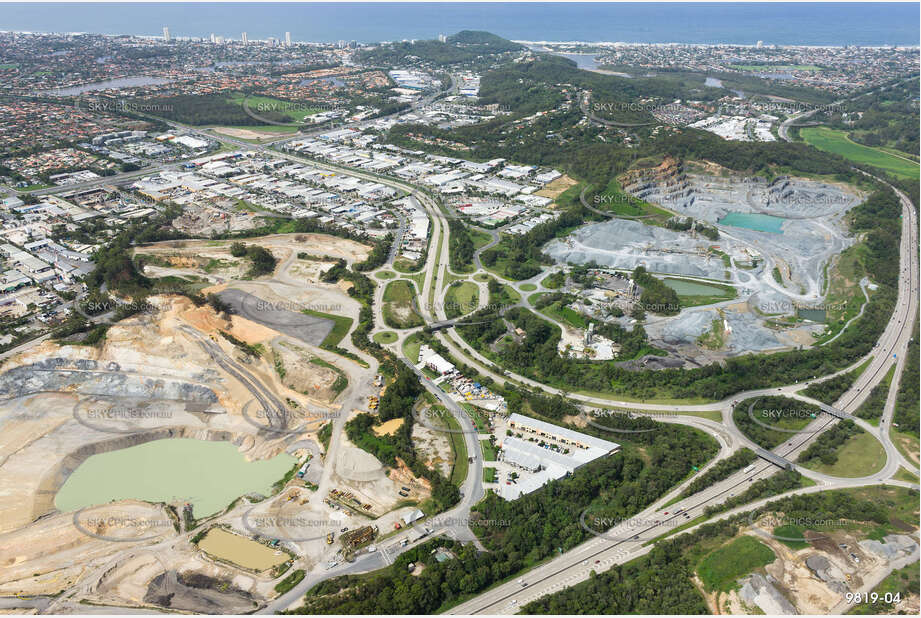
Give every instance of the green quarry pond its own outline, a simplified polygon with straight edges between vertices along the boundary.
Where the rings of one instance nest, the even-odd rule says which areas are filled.
[[[269,495],[273,483],[281,479],[298,461],[289,455],[281,454],[269,460],[247,461],[242,453],[231,443],[178,438],[157,440],[128,448],[90,456],[71,474],[55,497],[55,507],[65,512],[122,499],[136,499],[153,502],[187,501],[193,505],[194,516],[198,518],[216,513],[240,496],[251,492]]]
[[[731,212],[718,221],[720,224],[771,233],[782,233],[782,226],[786,219],[778,217],[756,213]]]
[[[826,322],[826,311],[822,309],[797,308],[796,315],[801,318],[815,322],[822,323]]]
[[[723,296],[728,294],[725,289],[693,281],[665,278],[663,281],[665,285],[671,288],[680,296]]]

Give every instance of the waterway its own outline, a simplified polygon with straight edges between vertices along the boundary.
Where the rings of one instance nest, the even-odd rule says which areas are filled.
[[[318,81],[327,82],[332,83],[333,86],[338,87],[342,87],[346,86],[346,82],[340,78],[332,76],[333,77],[325,77],[309,79],[302,80],[299,85],[305,86]]]
[[[758,213],[751,213],[731,212],[718,221],[720,224],[764,232],[782,234],[782,226],[786,219]]]
[[[721,79],[707,76],[704,83],[705,87],[723,88],[724,85]],[[745,98],[745,95],[743,91],[735,89],[730,89],[735,95],[741,98]]]
[[[598,54],[582,53],[558,53],[557,55],[564,57],[575,62],[577,66],[577,68],[587,70],[593,70],[598,68]]]
[[[162,439],[123,449],[91,456],[74,471],[55,496],[55,507],[65,512],[122,499],[136,499],[154,502],[186,501],[193,505],[193,514],[198,518],[218,512],[239,496],[250,493],[269,495],[273,483],[283,477],[297,461],[289,455],[282,454],[268,460],[250,461],[231,443],[186,439]]]
[[[73,96],[95,91],[100,91],[110,89],[124,88],[164,84],[169,82],[170,80],[163,78],[140,76],[136,76],[100,81],[67,88],[60,88],[49,91],[55,95],[68,96]]]

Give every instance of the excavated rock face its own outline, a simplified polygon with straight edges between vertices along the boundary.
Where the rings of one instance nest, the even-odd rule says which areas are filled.
[[[863,540],[858,543],[862,549],[886,560],[891,560],[900,556],[909,554],[917,548],[917,544],[908,535],[888,535],[883,538],[882,542],[874,540]]]
[[[68,391],[88,395],[108,395],[152,399],[169,399],[206,404],[217,403],[217,395],[205,386],[176,380],[156,379],[120,372],[117,363],[102,363],[88,359],[71,360],[63,358],[50,358],[33,364],[13,368],[0,375],[0,398],[16,398],[39,392]]]
[[[739,593],[740,598],[750,604],[758,606],[767,614],[794,615],[798,613],[796,609],[773,584],[772,578],[763,576],[759,574],[754,574],[745,579]]]

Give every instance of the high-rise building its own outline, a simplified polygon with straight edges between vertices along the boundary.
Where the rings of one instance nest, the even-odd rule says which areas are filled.
[[[446,43],[447,38],[445,34],[439,34],[438,37],[439,42],[444,43]]]
[[[214,33],[211,33],[210,38],[211,43],[215,43],[216,41],[216,37]]]
[[[170,42],[171,39],[169,29],[168,27],[164,26],[163,29],[163,38],[165,42]]]
[[[291,38],[291,33],[289,32],[285,32],[285,44],[288,48],[292,45]]]
[[[248,44],[248,40],[247,33],[243,31],[241,39],[243,44],[244,45]]]

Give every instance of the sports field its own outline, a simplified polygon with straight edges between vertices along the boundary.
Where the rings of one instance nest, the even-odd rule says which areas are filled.
[[[821,150],[837,154],[857,163],[872,165],[900,177],[910,179],[919,179],[919,164],[909,160],[907,155],[903,158],[886,152],[880,149],[864,146],[850,140],[846,132],[825,127],[808,127],[800,129],[800,134],[805,141]]]

